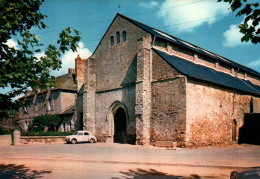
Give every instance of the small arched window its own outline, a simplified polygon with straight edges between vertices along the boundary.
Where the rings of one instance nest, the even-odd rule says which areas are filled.
[[[126,31],[123,31],[122,33],[123,37],[123,41],[126,41]]]
[[[110,39],[111,46],[114,46],[114,36],[111,36]]]
[[[118,45],[120,42],[120,32],[118,32],[120,31],[116,32],[117,42]]]

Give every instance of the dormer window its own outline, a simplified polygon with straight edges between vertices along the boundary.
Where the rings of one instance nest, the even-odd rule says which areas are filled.
[[[123,40],[124,41],[126,41],[126,31],[124,31],[122,32]]]
[[[114,36],[111,36],[110,39],[111,46],[114,46]]]
[[[120,42],[120,32],[118,32],[120,31],[116,32],[117,44],[121,43]]]

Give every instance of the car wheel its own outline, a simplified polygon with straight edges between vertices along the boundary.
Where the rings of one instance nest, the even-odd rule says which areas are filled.
[[[76,139],[72,139],[71,143],[74,144],[78,143],[77,142]]]
[[[90,141],[90,143],[95,143],[95,139],[91,138]]]

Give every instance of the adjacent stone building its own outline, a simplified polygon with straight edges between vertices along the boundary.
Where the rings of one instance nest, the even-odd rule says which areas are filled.
[[[258,72],[168,34],[122,15],[118,13],[105,33],[92,56],[86,60],[84,85],[78,88],[75,115],[76,129],[87,129],[94,133],[99,141],[107,142],[128,143],[143,145],[154,145],[160,141],[177,142],[179,146],[202,146],[229,143],[238,139],[238,130],[243,125],[245,113],[260,113],[260,76]]]
[[[56,78],[57,87],[51,89],[40,91],[36,94],[31,92],[28,93],[24,96],[19,99],[22,100],[28,100],[32,102],[32,105],[23,109],[20,109],[19,114],[19,123],[20,127],[24,130],[28,129],[29,124],[32,124],[33,118],[38,116],[45,115],[52,115],[57,114],[61,116],[62,122],[58,130],[61,131],[68,131],[75,130],[75,122],[74,115],[75,107],[76,95],[78,91],[78,86],[82,86],[84,77],[84,71],[86,59],[82,59],[78,56],[75,60],[75,69],[68,68],[68,73],[57,77]]]

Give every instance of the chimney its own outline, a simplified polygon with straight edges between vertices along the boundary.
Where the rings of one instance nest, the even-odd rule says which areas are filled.
[[[68,69],[68,73],[73,74],[74,73],[75,75],[75,69],[69,68]]]
[[[75,68],[76,80],[77,90],[79,91],[82,86],[84,82],[85,71],[86,63],[86,59],[81,59],[79,55],[78,55],[76,59],[75,60]]]

